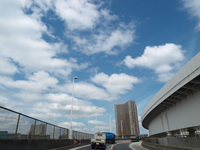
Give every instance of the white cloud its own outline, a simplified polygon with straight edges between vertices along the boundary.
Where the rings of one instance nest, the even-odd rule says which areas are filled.
[[[72,121],[72,124],[73,128],[76,127],[85,127],[85,124],[84,124],[80,122],[76,122]],[[69,129],[71,124],[69,123],[71,122],[61,122],[63,123],[59,123],[58,125]]]
[[[46,12],[50,9],[53,9],[54,5],[53,1],[54,3],[54,0],[41,0],[43,1],[39,0],[34,0],[33,3],[36,3],[41,9],[41,10]]]
[[[140,81],[139,79],[133,76],[128,75],[123,73],[119,74],[113,74],[109,76],[107,74],[103,73],[99,73],[92,77],[91,80],[92,82],[96,84],[96,85],[86,82],[80,82],[78,81],[74,83],[74,94],[76,97],[80,97],[85,99],[94,100],[98,100],[111,101],[115,100],[119,98],[120,94],[124,94],[126,93],[133,88],[133,85],[139,83]],[[72,83],[69,83],[59,89],[62,91],[70,91],[71,94],[72,92]]]
[[[55,87],[58,82],[59,81],[55,78],[50,76],[47,72],[41,71],[39,72],[37,72],[32,75],[28,77],[28,80],[18,80],[14,81],[14,80],[8,77],[4,77],[0,76],[0,84],[5,86],[6,87],[11,88],[15,88],[19,90],[25,91],[36,92],[40,92],[48,90],[48,88],[52,88]]]
[[[97,126],[96,129],[98,132],[102,132],[109,131],[109,126]]]
[[[112,13],[107,9],[101,9],[100,12],[103,17],[107,20],[110,21],[114,21],[118,19],[118,16],[114,14],[110,14]]]
[[[55,118],[62,117],[69,119],[70,119],[71,115],[72,96],[65,94],[56,94],[50,93],[46,95],[43,95],[43,99],[46,101],[35,103],[32,107],[33,114],[32,112],[31,115],[32,116],[38,118],[47,119],[51,119],[53,115]],[[73,100],[73,119],[84,118],[88,118],[98,116],[102,116],[106,111],[106,109],[102,107],[99,107],[96,109],[97,106],[94,105],[90,102],[86,100],[82,100],[75,98]]]
[[[0,74],[5,75],[10,75],[14,74],[18,72],[18,69],[12,62],[9,58],[3,57],[0,56],[0,66],[2,66],[0,70]]]
[[[127,25],[121,23],[116,29],[111,29],[107,27],[102,29],[97,30],[97,32],[87,35],[89,36],[81,37],[77,35],[66,35],[71,37],[75,43],[75,44],[74,48],[78,51],[80,51],[84,53],[85,54],[90,55],[98,53],[103,52],[107,54],[112,55],[119,53],[120,50],[132,43],[135,37],[134,32],[134,25],[135,24],[131,23]]]
[[[65,21],[66,27],[66,37],[73,41],[73,48],[78,51],[80,51],[85,54],[90,55],[102,52],[111,55],[116,54],[127,46],[132,43],[135,38],[134,23],[130,23],[126,24],[121,22],[115,23],[113,25],[113,22],[118,20],[118,15],[112,14],[109,10],[102,7],[104,3],[102,2],[100,3],[89,0],[82,0],[81,2],[77,0],[60,0],[55,2],[55,11],[60,18]],[[84,35],[83,35],[81,31],[84,31]],[[94,27],[96,27],[95,29],[94,31]]]
[[[44,33],[49,35],[49,31],[46,26],[41,20],[42,15],[37,10],[33,9],[33,13],[28,15],[24,13],[23,9],[25,9],[31,6],[31,2],[29,1],[25,3],[24,1],[1,1],[0,4],[1,9],[0,10],[0,44],[1,42],[0,49],[1,49],[0,54],[1,59],[0,64],[5,66],[0,72],[2,74],[13,74],[17,72],[33,73],[41,70],[50,72],[56,75],[60,75],[68,76],[73,69],[80,69],[88,66],[86,65],[88,64],[78,65],[77,62],[73,59],[66,60],[56,57],[58,53],[68,52],[66,45],[61,42],[53,43],[47,43],[42,37]],[[4,69],[6,67],[12,67],[9,69]],[[18,68],[15,66],[18,65]]]
[[[95,27],[96,24],[100,15],[98,10],[98,6],[90,2],[92,1],[88,0],[80,0],[82,1],[76,0],[57,0],[55,3],[56,12],[61,19],[64,20],[70,30],[81,30]]]
[[[110,96],[115,95],[121,94],[125,94],[127,91],[132,89],[133,88],[133,84],[139,83],[140,81],[139,79],[133,76],[128,75],[123,73],[119,74],[113,74],[110,76],[104,73],[99,73],[95,75],[91,80],[95,83],[104,87],[108,92]]]
[[[148,46],[146,47],[142,56],[135,58],[130,57],[132,56],[126,56],[126,59],[125,57],[124,62],[127,67],[132,68],[137,67],[135,66],[143,67],[154,70],[155,72],[158,76],[158,80],[162,82],[166,82],[167,81],[173,76],[174,72],[179,66],[181,61],[183,61],[184,57],[184,49],[183,51],[181,47],[182,46],[171,43],[169,43],[164,45],[158,46],[154,46],[152,47]]]
[[[187,8],[191,16],[196,17],[197,17],[198,21],[197,29],[200,30],[200,1],[198,0],[182,0],[183,2],[184,7],[186,10]]]
[[[99,125],[106,125],[107,123],[103,121],[95,120],[90,120],[89,119],[88,124]]]
[[[89,83],[83,82],[78,82],[74,84],[74,95],[78,97],[82,97],[83,98],[93,100],[91,99],[102,100],[113,99],[113,97],[110,97],[106,91],[105,90],[105,89],[100,88],[95,86],[95,85]],[[64,87],[69,91],[72,91],[72,84],[68,84]]]

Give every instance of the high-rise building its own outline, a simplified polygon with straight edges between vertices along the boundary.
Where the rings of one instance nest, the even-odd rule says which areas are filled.
[[[44,124],[40,124],[38,125],[34,126],[36,125],[31,125],[30,131],[31,129],[32,133],[34,131],[34,127],[35,127],[35,131],[34,134],[37,135],[45,135],[46,129],[46,125]]]
[[[116,133],[119,137],[120,136],[123,134],[125,136],[127,135],[140,134],[139,129],[138,117],[137,112],[137,108],[135,102],[136,101],[131,100],[123,104],[116,104],[115,107],[115,113],[116,129]]]

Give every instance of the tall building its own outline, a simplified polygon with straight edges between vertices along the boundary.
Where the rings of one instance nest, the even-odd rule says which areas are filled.
[[[33,133],[34,129],[35,126],[35,130],[34,134],[37,135],[45,135],[46,131],[46,125],[44,124],[40,124],[38,125],[34,126],[36,125],[31,125],[30,131],[31,130]]]
[[[116,129],[116,134],[119,136],[121,136],[123,130],[123,135],[125,136],[127,135],[140,134],[139,129],[138,117],[137,112],[137,108],[135,102],[136,101],[131,100],[123,104],[116,104],[115,107],[115,111]]]

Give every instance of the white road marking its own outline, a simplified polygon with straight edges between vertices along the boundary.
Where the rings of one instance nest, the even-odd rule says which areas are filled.
[[[133,145],[133,143],[130,143],[129,146],[130,149],[135,150],[137,149],[135,149],[130,145]]]
[[[83,148],[91,145],[89,144],[90,145],[86,145],[78,147],[76,147],[68,150],[77,150],[81,148]]]

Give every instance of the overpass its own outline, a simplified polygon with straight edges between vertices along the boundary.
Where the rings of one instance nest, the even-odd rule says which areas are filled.
[[[191,60],[169,80],[151,100],[146,107],[143,112],[142,117],[142,126],[149,130],[149,135],[152,137],[180,136],[192,136],[194,137],[200,134],[200,117],[199,119],[200,111],[200,53],[199,53]]]

